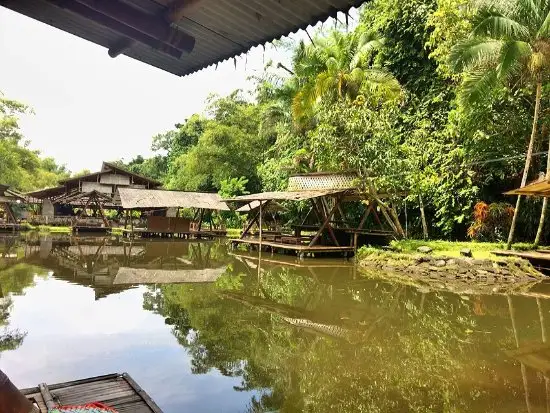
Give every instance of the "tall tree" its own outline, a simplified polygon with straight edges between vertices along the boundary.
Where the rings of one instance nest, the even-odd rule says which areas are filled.
[[[366,93],[370,90],[382,90],[389,96],[397,96],[401,91],[398,81],[388,72],[373,65],[373,55],[384,45],[384,40],[373,31],[365,30],[357,30],[349,33],[333,30],[325,37],[317,37],[312,44],[307,45],[302,41],[296,49],[293,66],[300,86],[294,98],[293,105],[293,113],[296,120],[300,121],[310,117],[317,102],[326,99],[333,101],[337,99],[346,99],[353,100],[361,93]]]
[[[457,72],[465,72],[460,97],[466,105],[474,105],[482,101],[499,84],[509,85],[511,80],[524,78],[535,84],[535,105],[532,126],[521,183],[522,187],[526,185],[538,126],[543,83],[548,77],[550,66],[550,0],[518,0],[514,3],[500,1],[480,8],[474,19],[473,28],[469,38],[453,47],[450,56],[451,67]],[[522,197],[518,197],[506,248],[511,248]]]

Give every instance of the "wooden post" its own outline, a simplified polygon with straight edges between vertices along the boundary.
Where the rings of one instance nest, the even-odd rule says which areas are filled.
[[[47,385],[45,383],[41,383],[40,385],[39,383],[39,389],[44,402],[48,410],[52,410],[56,408],[57,406],[52,395],[49,390]]]
[[[130,209],[130,221],[131,233],[133,236],[134,232],[133,217],[133,215],[132,217],[133,213],[133,209]]]
[[[245,229],[242,233],[240,238],[243,239],[248,233],[252,227],[253,225],[257,220],[260,214],[260,212],[259,211],[249,223]]]
[[[264,202],[260,201],[259,212],[259,230],[260,243],[259,245],[260,255],[261,257],[262,243],[262,220],[263,210],[262,212],[263,203]]]
[[[309,246],[313,246],[318,239],[321,235],[324,230],[329,224],[329,222],[332,216],[336,210],[338,206],[339,202],[339,198],[338,200],[337,198],[335,204],[329,213],[326,217],[324,222],[323,224],[314,237],[310,243]],[[335,240],[337,245],[339,245],[337,241],[338,240],[333,239]],[[332,232],[332,236],[334,237],[334,235]]]
[[[201,208],[200,210],[200,214],[198,226],[197,231],[200,232],[202,227],[202,223],[203,219],[204,209]]]

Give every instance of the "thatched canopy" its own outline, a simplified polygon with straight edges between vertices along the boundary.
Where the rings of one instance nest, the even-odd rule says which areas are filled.
[[[277,200],[298,201],[305,200],[346,192],[341,190],[314,190],[292,191],[281,191],[265,192],[240,196],[226,200],[227,201],[245,202],[249,203],[255,201],[266,201]]]
[[[132,209],[141,210],[161,208],[192,208],[229,211],[229,208],[226,203],[222,201],[218,194],[214,193],[187,192],[179,191],[155,190],[151,190],[127,188],[119,188],[119,192],[121,203],[123,209]]]
[[[550,180],[543,178],[536,181],[532,182],[525,186],[520,188],[515,189],[511,191],[506,192],[505,195],[520,195],[531,196],[546,197],[550,197]]]

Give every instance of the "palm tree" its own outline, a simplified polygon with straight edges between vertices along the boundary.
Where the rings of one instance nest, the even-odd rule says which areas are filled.
[[[293,62],[294,71],[298,82],[298,92],[293,99],[293,116],[298,120],[311,119],[316,103],[322,99],[354,99],[361,93],[368,94],[375,91],[382,93],[382,98],[394,98],[400,95],[401,90],[398,82],[392,75],[383,69],[374,67],[372,63],[374,53],[383,46],[384,40],[374,32],[359,29],[352,33],[333,31],[327,36],[323,38],[316,38],[314,43],[307,45],[302,41],[295,52]]]
[[[468,39],[456,45],[451,51],[450,60],[451,67],[457,72],[466,72],[459,97],[465,105],[479,103],[497,85],[508,85],[513,80],[524,80],[533,82],[536,87],[534,113],[532,127],[521,184],[522,187],[526,185],[538,126],[543,83],[549,74],[550,62],[550,0],[518,0],[514,3],[505,0],[501,0],[480,8],[473,23],[473,29]],[[518,197],[506,248],[510,249],[513,240],[521,198]]]

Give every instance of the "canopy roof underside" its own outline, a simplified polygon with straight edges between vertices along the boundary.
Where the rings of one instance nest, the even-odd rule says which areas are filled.
[[[366,0],[129,0],[0,0],[0,4],[8,8],[109,49],[109,55],[114,57],[123,54],[179,76],[186,75],[245,53],[253,47],[261,45],[335,16],[340,12],[348,13],[351,8],[360,6]]]

